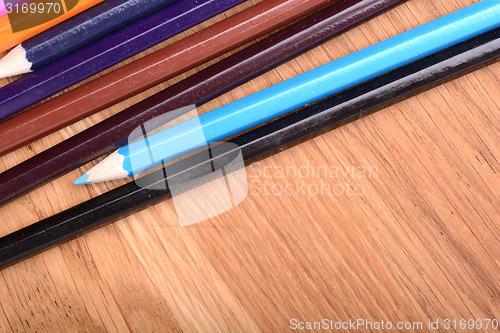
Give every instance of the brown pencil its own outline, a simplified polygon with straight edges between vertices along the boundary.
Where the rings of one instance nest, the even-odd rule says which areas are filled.
[[[324,6],[334,0],[266,0],[258,4],[210,27],[99,78],[0,124],[0,154],[5,153],[115,104],[227,52],[239,46]]]

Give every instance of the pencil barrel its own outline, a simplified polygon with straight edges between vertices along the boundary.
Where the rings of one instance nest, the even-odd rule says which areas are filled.
[[[0,174],[0,205],[63,173],[80,166],[98,157],[114,150],[125,143],[128,136],[135,128],[161,114],[193,104],[198,106],[251,79],[330,38],[401,2],[401,0],[342,0],[223,60],[154,95],[147,99],[85,130],[14,167]],[[1,139],[6,146],[9,135]],[[12,119],[20,118],[23,114]]]
[[[254,130],[229,141],[239,147],[244,159],[247,164],[263,155],[276,152],[279,147],[286,145],[347,119],[389,104],[422,90],[441,83],[450,78],[464,73],[500,58],[500,30],[496,29],[473,39],[447,49],[342,93]],[[6,236],[0,239],[0,267],[5,267],[28,256],[35,254],[52,245],[58,244],[109,221],[122,214],[143,208],[147,204],[151,203],[170,195],[166,175],[173,177],[180,177],[183,182],[201,177],[213,171],[212,165],[222,166],[234,157],[235,150],[227,150],[208,160],[196,155],[146,176],[140,183],[147,185],[139,187],[133,182],[101,195],[86,202]],[[159,183],[165,187],[158,187]]]

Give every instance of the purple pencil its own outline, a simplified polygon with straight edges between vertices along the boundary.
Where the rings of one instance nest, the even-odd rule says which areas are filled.
[[[182,0],[97,41],[14,82],[0,89],[0,121],[34,104],[132,56],[206,20],[245,1],[243,0]]]
[[[35,71],[73,52],[131,24],[171,4],[177,0],[150,0],[146,2],[139,0],[106,0],[59,24],[23,42],[10,51],[5,57],[0,60],[0,78],[7,77]]]
[[[0,205],[67,171],[71,170],[115,149],[126,142],[128,135],[139,126],[168,111],[194,104],[201,105],[221,94],[251,79],[361,22],[405,0],[340,0],[334,4],[227,58],[187,78],[109,118],[40,153],[16,166],[0,174]]]

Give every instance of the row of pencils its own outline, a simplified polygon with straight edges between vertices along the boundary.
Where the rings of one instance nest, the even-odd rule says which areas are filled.
[[[83,1],[60,17],[57,26],[50,22],[5,36],[0,45],[0,53],[19,43],[0,60],[0,76],[25,75],[0,89],[0,154],[5,154],[149,89],[267,34],[268,36],[134,105],[94,125],[0,174],[0,204],[4,204],[34,188],[106,154],[111,154],[74,182],[79,185],[137,176],[160,165],[164,167],[145,176],[74,207],[0,238],[0,267],[7,266],[113,219],[172,195],[169,184],[189,184],[210,174],[215,166],[226,167],[239,155],[247,165],[254,160],[347,119],[375,109],[482,65],[498,60],[500,53],[500,0],[484,0],[228,104],[150,135],[143,124],[167,122],[193,107],[197,107],[351,28],[405,1],[399,0],[263,0],[200,31],[61,94],[65,90],[125,60],[244,2],[244,0],[107,0],[102,2]],[[204,150],[213,148],[217,142],[228,142],[207,158]]]

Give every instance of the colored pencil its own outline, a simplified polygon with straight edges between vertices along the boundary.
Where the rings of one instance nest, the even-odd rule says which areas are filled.
[[[156,117],[169,111],[193,104],[198,106],[239,85],[330,38],[401,1],[397,0],[342,0],[288,27],[189,77],[184,80],[109,118],[40,153],[16,166],[0,174],[0,204],[9,200],[60,174],[82,165],[95,158],[114,150],[125,142],[129,134],[138,126]]]
[[[75,59],[68,66],[58,67],[61,72],[67,72],[69,67],[76,65],[76,69],[86,72],[86,75],[91,75],[152,46],[186,29],[234,6],[244,1],[242,0],[185,0],[176,3],[142,20],[123,29],[119,32],[104,39],[83,50],[77,52],[70,58]],[[62,97],[56,101],[43,104],[17,116],[0,123],[0,155],[12,150],[74,122],[90,114],[86,109],[66,108],[56,104],[66,97]],[[92,66],[80,66],[80,60],[83,56],[92,59]],[[68,57],[63,61],[68,65]]]
[[[199,32],[103,76],[65,94],[59,100],[50,102],[58,105],[58,112],[62,112],[61,105],[71,113],[96,112],[137,94],[237,47],[322,7],[334,0],[266,0],[209,27]],[[0,119],[7,117],[81,80],[83,69],[89,63],[66,70],[53,72],[53,66],[43,68],[0,89],[0,96],[6,96],[0,99]]]
[[[0,119],[7,117],[56,92],[72,85],[128,58],[175,35],[244,1],[245,0],[183,0],[165,8],[104,38],[78,50],[73,53],[46,66],[37,71],[18,80],[0,89]],[[54,102],[41,107],[50,109]],[[77,118],[79,113],[76,108],[73,113]],[[72,95],[62,97],[63,101]],[[60,107],[55,105],[56,110]]]
[[[29,29],[24,30],[17,32],[13,32],[7,15],[0,18],[0,53],[5,51],[38,34],[70,18],[78,14],[103,1],[104,0],[79,0],[77,5],[67,12],[60,16],[50,21]],[[26,20],[30,19],[28,16]]]
[[[202,178],[212,173],[214,165],[224,167],[240,153],[247,166],[259,157],[282,151],[281,147],[289,148],[291,143],[305,137],[311,137],[320,131],[333,126],[346,119],[392,104],[400,99],[441,83],[452,77],[470,72],[470,71],[500,58],[500,39],[498,29],[454,46],[347,91],[230,140],[238,148],[220,152],[208,160],[205,154],[199,154],[174,164],[140,179],[140,188],[136,182],[131,182],[62,212],[0,238],[0,268],[4,268],[55,245],[62,243],[105,224],[122,215],[142,209],[170,196],[169,182],[179,184]],[[226,168],[227,173],[234,171]]]
[[[482,1],[378,43],[236,101],[120,148],[75,181],[76,185],[87,184],[129,177],[203,147],[210,143],[220,141],[292,111],[349,88],[470,38],[500,26],[500,3],[496,0],[484,0]]]
[[[40,68],[122,28],[173,3],[176,0],[150,0],[146,2],[137,0],[107,0],[24,42],[17,46],[0,61],[0,78],[26,73]]]

